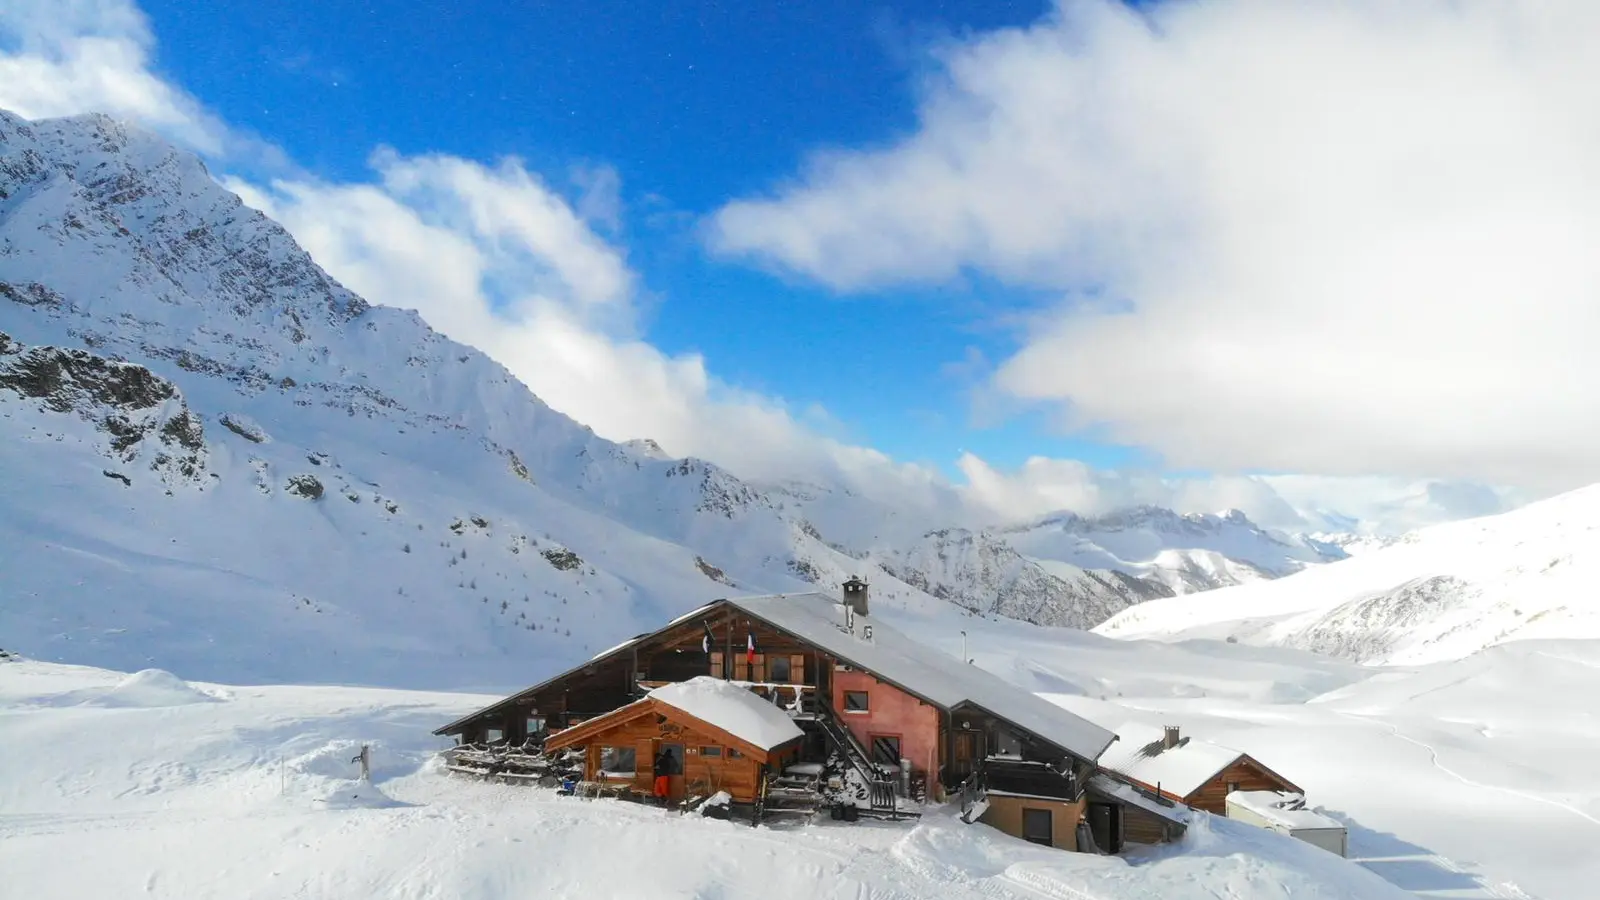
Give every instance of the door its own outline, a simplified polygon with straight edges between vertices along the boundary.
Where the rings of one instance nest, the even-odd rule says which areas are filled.
[[[1119,853],[1122,849],[1122,810],[1119,805],[1108,803],[1092,802],[1088,805],[1087,814],[1091,833],[1097,847],[1104,852],[1112,854]]]
[[[974,771],[977,762],[983,755],[983,736],[981,732],[973,731],[955,731],[952,761],[952,770],[958,777],[963,779]]]
[[[685,795],[684,764],[684,748],[682,744],[676,743],[661,743],[661,750],[664,755],[662,761],[665,772],[669,777],[669,801],[676,803],[681,801]],[[662,770],[658,770],[656,774],[662,774]]]

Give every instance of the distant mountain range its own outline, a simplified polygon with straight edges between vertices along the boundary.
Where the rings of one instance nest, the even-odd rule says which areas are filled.
[[[1117,637],[1210,638],[1255,644],[1296,647],[1367,663],[1416,664],[1462,658],[1491,645],[1526,639],[1600,637],[1600,605],[1592,587],[1600,578],[1600,485],[1551,498],[1508,513],[1425,528],[1337,565],[1306,571],[1284,580],[1218,590],[1201,603],[1160,600],[1122,611],[1095,630]]]
[[[227,676],[277,681],[336,680],[406,684],[418,672],[453,673],[465,684],[490,672],[516,683],[530,670],[568,664],[709,598],[734,593],[836,588],[851,573],[874,582],[874,602],[910,608],[947,604],[1041,624],[1091,627],[1135,603],[1272,578],[1347,556],[1337,536],[1312,539],[1263,531],[1238,512],[1199,516],[1146,507],[1091,519],[1064,513],[1010,528],[909,527],[899,512],[831,485],[750,483],[705,460],[672,458],[651,440],[612,443],[547,406],[496,362],[435,332],[414,313],[370,304],[331,279],[283,229],[218,185],[199,160],[138,129],[99,115],[31,122],[0,112],[0,470],[0,569],[6,572],[0,643],[34,657],[83,661],[131,671],[153,663],[206,679],[220,653],[231,657]]]

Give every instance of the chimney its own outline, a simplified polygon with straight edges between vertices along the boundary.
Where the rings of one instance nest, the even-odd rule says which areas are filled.
[[[868,592],[868,584],[857,576],[853,575],[842,585],[844,600],[844,604],[852,609],[856,615],[865,616],[869,615]]]
[[[1162,743],[1163,749],[1170,749],[1175,747],[1179,744],[1180,736],[1180,731],[1179,726],[1171,725],[1164,727],[1164,733]]]

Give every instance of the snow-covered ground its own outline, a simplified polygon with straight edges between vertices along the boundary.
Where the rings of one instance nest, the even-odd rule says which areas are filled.
[[[1352,862],[1238,823],[1204,817],[1183,843],[1152,854],[1107,860],[1040,848],[936,811],[920,822],[762,826],[683,818],[663,810],[445,778],[432,762],[432,728],[484,703],[489,696],[344,687],[191,685],[160,672],[124,673],[30,661],[0,663],[0,868],[16,896],[300,897],[770,897],[1266,898],[1582,898],[1600,876],[1600,775],[1590,763],[1600,720],[1569,702],[1600,690],[1600,649],[1587,642],[1523,642],[1452,663],[1379,671],[1285,650],[1209,642],[1153,643],[968,619],[969,650],[978,663],[1096,721],[1179,724],[1185,732],[1246,750],[1303,786],[1311,805],[1349,824]],[[957,653],[961,639],[946,619],[901,617],[899,626]],[[361,787],[351,760],[363,742],[373,745],[374,786]],[[61,859],[97,861],[64,873]]]

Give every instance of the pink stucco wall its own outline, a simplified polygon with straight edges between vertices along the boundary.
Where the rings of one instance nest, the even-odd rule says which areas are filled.
[[[937,771],[939,722],[937,709],[861,671],[836,671],[833,676],[833,708],[839,711],[839,717],[861,743],[870,750],[872,735],[899,736],[901,740],[901,753],[917,771]],[[868,695],[868,712],[845,712],[844,691],[866,691]]]

